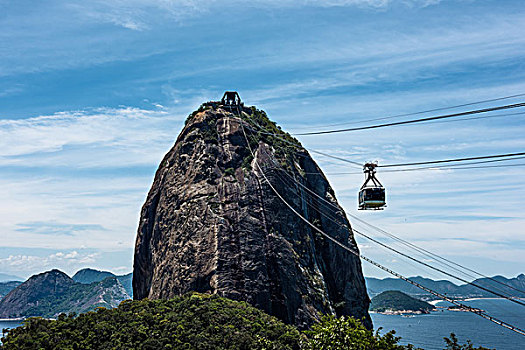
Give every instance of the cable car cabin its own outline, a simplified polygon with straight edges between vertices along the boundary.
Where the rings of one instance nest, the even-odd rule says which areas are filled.
[[[362,186],[359,193],[359,203],[358,210],[382,210],[386,205],[386,200],[385,189],[379,181],[375,176],[375,167],[377,167],[377,164],[371,163],[365,163],[363,170],[366,177],[365,182]]]
[[[359,209],[362,210],[373,209],[378,210],[382,209],[386,206],[385,195],[385,189],[382,187],[367,187],[369,188],[364,188],[360,190],[359,195]]]

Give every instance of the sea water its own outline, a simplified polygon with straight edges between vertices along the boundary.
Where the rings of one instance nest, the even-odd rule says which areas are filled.
[[[0,321],[0,338],[4,336],[3,335],[1,332],[5,329],[8,329],[15,328],[21,325],[23,323],[20,321]]]
[[[442,310],[423,315],[414,315],[414,317],[406,317],[395,315],[371,314],[375,329],[383,327],[382,334],[394,328],[396,335],[402,337],[402,344],[410,343],[421,348],[431,350],[445,348],[444,337],[450,337],[450,333],[455,333],[461,344],[465,343],[468,339],[472,341],[474,345],[501,350],[525,350],[525,336],[513,332],[470,312]],[[504,299],[473,299],[462,303],[472,307],[482,309],[492,316],[520,328],[525,330],[525,307]],[[447,306],[452,305],[445,302],[438,302],[435,306]]]

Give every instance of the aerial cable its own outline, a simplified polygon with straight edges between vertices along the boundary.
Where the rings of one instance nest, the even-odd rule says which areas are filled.
[[[492,292],[492,291],[485,288],[474,283],[472,283],[463,279],[450,274],[445,271],[440,270],[442,269],[435,268],[436,270],[459,280],[465,283],[470,284],[488,292],[504,298],[508,299],[507,297],[496,292]],[[289,177],[295,182],[300,185],[308,191],[312,193],[318,197],[322,200],[334,207],[338,210],[341,210],[332,204],[324,199],[314,192],[313,192],[308,188],[293,178],[288,173],[284,172],[288,177]],[[420,262],[428,267],[435,269],[434,268],[434,267],[424,263]],[[464,272],[460,271],[453,267],[452,268],[455,270],[461,273],[465,274]],[[407,257],[415,261],[412,257]],[[399,252],[398,251],[399,254],[404,255],[403,253]],[[365,238],[370,238],[365,235],[364,234]],[[525,305],[519,302],[518,301],[519,304],[524,305]],[[451,266],[447,264],[446,265],[450,267],[452,267]],[[485,277],[484,275],[477,273]],[[516,301],[514,300],[510,300],[514,302]],[[475,277],[471,276],[469,276],[473,278]],[[486,277],[490,279],[492,278],[488,277]],[[504,284],[503,285],[507,286],[508,285]],[[353,217],[358,218],[356,217],[352,215]],[[379,244],[383,244],[381,243],[379,242]],[[386,248],[390,249],[389,247]],[[502,284],[501,282],[499,283]]]
[[[496,159],[485,161],[474,162],[470,162],[465,164],[456,164],[436,166],[420,167],[404,169],[386,170],[382,171],[382,173],[401,172],[411,171],[428,170],[445,170],[468,169],[480,169],[485,168],[502,167],[498,165],[492,166],[476,166],[474,167],[466,165],[486,164],[487,163],[502,162],[525,159],[525,156],[518,156],[520,157],[515,157],[503,159]],[[327,173],[327,175],[353,175],[362,174],[362,172],[339,172],[335,173]],[[505,165],[505,167],[522,166],[522,163],[518,164],[513,164]],[[308,174],[319,174],[317,173],[305,173]]]
[[[335,156],[316,150],[312,149],[308,149],[308,151],[314,153],[322,155],[329,158],[335,159],[341,161],[361,167],[363,166],[362,164],[357,162],[353,161],[343,158]],[[298,147],[298,145],[284,138],[277,134],[269,132],[269,131],[260,125],[254,120],[252,118],[251,122],[252,122],[259,128],[265,131],[261,133],[263,134],[270,135],[276,137],[282,141],[287,143],[296,147]],[[301,146],[301,148],[305,149],[305,148]]]
[[[485,103],[499,101],[519,97],[525,96],[525,92],[521,94],[519,94],[502,97],[469,103],[446,107],[442,107],[423,111],[409,113],[377,118],[360,120],[349,122],[326,124],[322,125],[322,127],[335,126],[356,124],[366,122],[384,120],[416,115],[421,114],[452,109],[480,104]],[[308,129],[317,128],[320,126],[311,126],[307,127],[302,127],[297,129]]]
[[[421,250],[431,255],[435,258],[437,258],[477,274],[477,275],[488,279],[492,281],[510,288],[520,292],[525,293],[525,292],[512,286],[499,281],[491,277],[487,276],[469,268],[456,263],[452,261],[430,252],[398,237],[368,223],[354,215],[346,213],[355,219],[386,234],[391,237],[402,242],[406,245],[410,246],[417,251]],[[330,205],[338,210],[342,210],[337,207],[325,199],[321,197],[316,193],[312,191],[302,184],[293,179],[295,181],[304,188],[318,197]],[[278,138],[295,146],[298,146],[283,138],[276,134],[271,134]],[[252,122],[259,128],[263,130],[268,131],[252,119],[249,121]],[[467,274],[458,270],[446,263],[444,264],[452,268],[461,273]],[[492,160],[485,162],[502,161],[504,160]],[[386,172],[400,171],[398,170],[387,170]],[[517,157],[508,160],[524,158],[522,157]],[[474,162],[468,164],[476,164],[479,162]],[[291,177],[286,171],[285,174]],[[324,155],[324,153],[318,152],[320,153]],[[476,168],[475,166],[470,168]],[[457,169],[463,169],[462,167]],[[473,278],[475,276],[469,276]],[[418,170],[419,168],[413,169]],[[468,167],[464,167],[465,169]]]
[[[429,124],[438,124],[442,123],[459,122],[473,120],[487,119],[503,117],[511,116],[524,115],[525,113],[525,112],[518,112],[516,113],[509,113],[490,115],[479,115],[471,117],[466,118],[454,119],[441,120],[433,122],[429,122]]]
[[[345,162],[362,167],[363,165],[363,164],[353,161],[349,160],[339,157],[335,156],[322,152],[310,149],[309,150],[310,152],[318,154],[334,159]]]
[[[519,103],[513,104],[500,106],[457,113],[438,116],[395,122],[366,126],[351,128],[339,129],[323,131],[299,133],[293,135],[300,136],[305,136],[326,134],[346,132],[364,130],[380,128],[392,126],[402,125],[425,122],[462,116],[489,112],[494,111],[510,109],[524,107],[525,103]]]
[[[426,167],[405,169],[389,170],[383,171],[382,173],[402,172],[406,172],[428,170],[459,170],[476,169],[499,168],[503,167],[500,165],[496,165],[474,166],[468,166],[462,165],[455,167],[450,166],[442,167]],[[362,172],[338,172],[336,173],[326,173],[326,175],[334,176],[347,175],[362,175]],[[520,163],[516,164],[509,164],[504,166],[505,168],[512,167],[520,167],[525,166],[525,163]],[[318,175],[318,173],[309,173],[309,172],[305,174],[312,175]],[[521,157],[514,159],[522,159]]]
[[[418,162],[406,163],[391,164],[381,165],[377,165],[377,167],[383,167],[381,168],[392,167],[402,167],[418,165],[439,164],[441,163],[458,162],[476,160],[497,158],[510,157],[521,156],[525,155],[525,152],[520,152],[516,153],[512,153],[493,155],[484,156],[470,157],[462,158],[450,159],[431,161]]]
[[[353,231],[362,236],[373,242],[382,246],[385,248],[405,257],[411,260],[448,276],[458,280],[462,282],[473,286],[490,293],[518,304],[525,306],[525,304],[518,300],[502,294],[491,290],[476,283],[468,281],[464,279],[441,269],[419,260],[413,257],[387,245],[355,229],[352,229]],[[299,185],[315,196],[334,207],[336,206],[327,201],[298,181],[285,171],[280,169],[284,173],[293,181],[298,185]],[[325,216],[336,224],[341,226],[341,223],[335,221],[336,219],[330,215],[312,206],[312,209],[316,210],[320,214]],[[336,207],[338,211],[342,209]],[[284,179],[279,176],[282,181]]]
[[[455,265],[475,273],[478,275],[523,293],[525,293],[525,291],[515,288],[512,286],[501,282],[449,260],[438,255],[425,250],[417,246],[375,226],[370,224],[356,216],[346,212],[341,208],[328,201],[294,178],[281,168],[275,167],[274,169],[280,170],[295,183],[322,201],[336,210],[344,212],[353,218],[389,236],[389,237],[401,242],[409,246],[420,253],[423,251],[429,256],[450,262]],[[438,269],[441,272],[465,283],[470,284],[484,290],[497,295],[497,293],[487,290],[483,287],[478,286],[474,283],[469,282]],[[474,277],[453,267],[448,264],[444,264],[461,273]],[[367,238],[374,241],[374,239],[362,234]],[[280,179],[284,181],[284,178],[278,175]],[[383,245],[380,241],[376,243]],[[399,254],[404,255],[403,253],[399,252]],[[322,214],[326,214],[318,210]],[[426,266],[432,268],[432,266]],[[428,265],[423,263],[421,264]]]
[[[376,167],[393,167],[410,166],[417,165],[434,164],[465,161],[473,160],[486,159],[506,157],[511,157],[516,156],[525,155],[525,152],[518,153],[475,157],[454,159],[443,160],[423,162],[407,163],[395,164],[379,165]],[[315,150],[309,149],[310,152],[318,154],[334,159],[362,167],[362,164],[357,162],[353,161],[340,157],[331,155],[327,153]],[[264,135],[265,134],[271,135],[276,137],[285,142],[297,147],[297,144],[294,143],[281,137],[277,134],[268,132],[265,128],[261,126],[256,122],[252,120],[253,123],[261,129],[265,131]],[[479,164],[477,163],[469,163],[472,164]],[[356,172],[351,174],[357,174]],[[523,105],[525,106],[525,102]]]
[[[518,156],[521,155],[525,155],[525,152],[521,152],[519,153],[487,156],[466,158],[432,161],[413,163],[392,164],[382,165],[377,165],[377,167],[403,167],[416,165],[435,164],[453,162],[457,162],[474,160],[479,159],[491,159],[493,160],[475,162],[471,162],[464,164],[456,164],[437,166],[424,167],[420,167],[404,169],[392,170],[386,170],[381,173],[393,172],[412,171],[418,170],[435,169],[451,169],[454,167],[461,167],[467,165],[482,164],[496,162],[509,161],[521,159],[525,158],[524,156]],[[362,174],[362,172],[342,172],[338,173],[332,173],[328,175],[338,175],[347,174],[351,175],[356,174]],[[503,157],[510,157],[503,159],[493,159],[494,158],[501,158]]]
[[[355,250],[340,242],[323,231],[310,222],[290,205],[275,188],[267,178],[263,170],[256,160],[255,154],[252,149],[245,131],[243,122],[241,122],[241,128],[251,154],[260,173],[268,185],[279,199],[296,215],[303,221],[312,228],[326,238],[343,249],[358,257],[383,270],[433,295],[471,312],[492,322],[517,333],[525,336],[525,330],[523,330],[510,324],[493,317],[482,311],[461,303],[442,294],[434,291],[406,277],[363,255]]]

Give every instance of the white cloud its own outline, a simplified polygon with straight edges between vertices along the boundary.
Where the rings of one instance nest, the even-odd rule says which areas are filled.
[[[40,164],[34,162],[26,163],[21,156],[37,155],[49,165],[57,165],[62,162],[67,162],[70,166],[74,162],[76,167],[99,166],[115,166],[121,157],[102,157],[101,153],[89,158],[89,153],[93,152],[92,147],[110,147],[121,153],[138,153],[146,155],[174,140],[175,132],[167,131],[179,128],[183,118],[172,115],[165,111],[151,111],[133,108],[99,109],[91,111],[63,112],[48,116],[16,120],[0,120],[0,163],[33,166]],[[67,147],[73,148],[77,146],[83,147],[82,151],[86,158],[79,157],[77,162],[72,159],[63,159],[59,153]],[[136,157],[136,162],[147,163],[153,160],[142,157]],[[49,163],[49,159],[55,159],[55,163]],[[74,154],[76,150],[71,150],[67,151]]]
[[[71,270],[87,265],[96,263],[99,253],[78,253],[77,251],[65,252],[59,251],[57,252],[46,256],[26,255],[11,255],[5,258],[0,258],[0,271],[11,271],[14,273],[27,274],[36,271],[42,272],[50,269],[57,268]]]

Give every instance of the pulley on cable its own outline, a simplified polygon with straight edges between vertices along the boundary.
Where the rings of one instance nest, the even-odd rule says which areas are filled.
[[[383,186],[375,176],[377,164],[373,163],[365,163],[363,170],[365,174],[365,181],[360,190],[359,195],[359,210],[383,210],[386,206],[386,202],[385,189]]]

